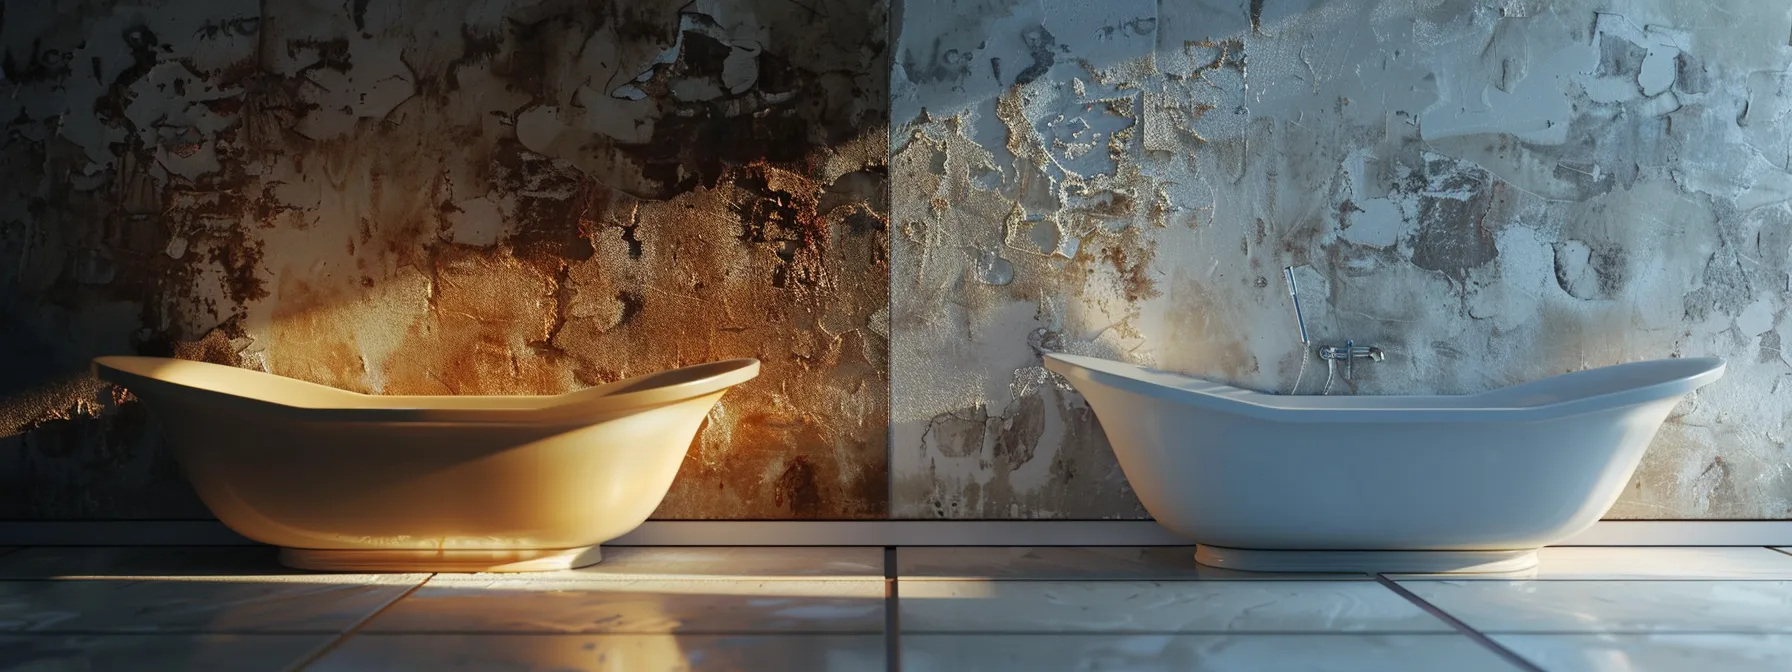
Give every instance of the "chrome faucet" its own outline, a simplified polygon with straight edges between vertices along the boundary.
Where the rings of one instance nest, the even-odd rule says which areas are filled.
[[[1355,359],[1366,359],[1379,362],[1385,360],[1385,353],[1381,348],[1370,346],[1356,346],[1353,340],[1347,339],[1344,346],[1322,346],[1317,349],[1318,358],[1327,363],[1328,373],[1326,383],[1321,394],[1329,394],[1337,362],[1342,361],[1344,365],[1344,378],[1354,389],[1355,385],[1352,381],[1353,363]],[[1300,340],[1303,348],[1310,344],[1298,298],[1293,266],[1283,268],[1299,329]],[[1297,376],[1294,388],[1298,389],[1300,380],[1304,375],[1305,360],[1303,355],[1301,375]]]
[[[1382,361],[1386,358],[1383,350],[1378,347],[1366,346],[1356,346],[1353,340],[1347,339],[1345,346],[1323,346],[1318,349],[1319,359],[1331,361],[1344,361],[1344,376],[1348,380],[1352,377],[1353,360],[1360,358],[1368,359],[1372,361]]]

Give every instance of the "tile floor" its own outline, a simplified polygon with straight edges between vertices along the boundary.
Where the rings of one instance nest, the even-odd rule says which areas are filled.
[[[280,569],[271,549],[250,547],[0,548],[0,670],[1209,670],[1595,670],[1792,670],[1792,550],[1760,548],[1547,548],[1540,569],[1519,578],[1406,575],[1259,575],[1200,568],[1186,548],[615,548],[594,568],[528,575],[339,575]]]

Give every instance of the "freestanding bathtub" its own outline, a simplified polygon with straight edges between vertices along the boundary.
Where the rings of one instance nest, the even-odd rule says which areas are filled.
[[[1069,354],[1047,354],[1045,367],[1065,377],[1084,395],[1110,439],[1124,473],[1150,514],[1169,529],[1196,540],[1198,563],[1254,571],[1519,572],[1536,567],[1536,549],[1568,538],[1594,524],[1617,500],[1662,422],[1685,395],[1720,378],[1726,365],[1717,358],[1652,360],[1569,373],[1480,394],[1461,396],[1283,396],[1264,394],[1130,364]]]
[[[140,357],[102,357],[94,360],[94,373],[140,397],[160,423],[182,469],[208,507],[228,527],[250,539],[279,546],[281,563],[298,568],[335,571],[530,571],[584,566],[600,561],[598,545],[638,527],[662,501],[703,419],[727,389],[757,376],[758,360],[736,359],[671,370],[557,396],[377,396],[360,394],[255,371],[193,361]]]

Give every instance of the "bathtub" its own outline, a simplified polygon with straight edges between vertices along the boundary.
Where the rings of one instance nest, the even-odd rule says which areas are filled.
[[[1206,565],[1253,571],[1521,572],[1536,567],[1536,549],[1558,542],[1592,526],[1616,502],[1662,422],[1685,395],[1722,377],[1725,363],[1713,358],[1644,361],[1560,375],[1480,394],[1461,396],[1284,396],[1265,394],[1121,362],[1067,354],[1047,354],[1044,365],[1082,392],[1105,430],[1128,481],[1154,519],[1197,542],[1197,560]]]
[[[640,525],[663,500],[703,420],[727,389],[757,376],[757,360],[736,359],[671,370],[557,396],[370,396],[235,367],[164,358],[102,357],[93,361],[94,374],[140,398],[161,426],[181,468],[201,498],[222,523],[246,538],[281,547],[280,562],[298,568],[333,571],[526,571],[578,567],[600,561],[599,545]]]

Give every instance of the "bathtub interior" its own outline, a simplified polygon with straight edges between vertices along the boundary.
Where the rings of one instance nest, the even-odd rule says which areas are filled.
[[[219,394],[263,400],[299,408],[340,408],[362,406],[366,396],[331,387],[245,369],[203,362],[153,357],[111,356],[94,359],[94,372],[98,377],[121,385],[140,395],[158,383],[194,389]]]
[[[195,361],[149,357],[115,356],[94,359],[95,371],[100,377],[130,388],[164,384],[302,409],[406,410],[425,409],[456,411],[528,411],[601,402],[606,406],[626,406],[635,401],[658,404],[703,396],[756,377],[760,363],[753,359],[730,359],[659,372],[560,395],[521,395],[499,396],[461,395],[368,395],[253,370]]]
[[[1460,411],[1537,410],[1605,400],[1620,405],[1682,395],[1722,377],[1725,361],[1715,358],[1662,359],[1609,366],[1558,375],[1472,395],[1374,395],[1296,396],[1267,394],[1140,365],[1084,356],[1052,353],[1045,356],[1047,368],[1067,376],[1143,394],[1211,408],[1258,413],[1288,411]]]
[[[1659,390],[1662,396],[1682,394],[1714,381],[1724,373],[1725,361],[1717,358],[1672,358],[1635,362],[1566,373],[1474,395],[1480,404],[1520,408],[1547,406],[1572,401]]]

